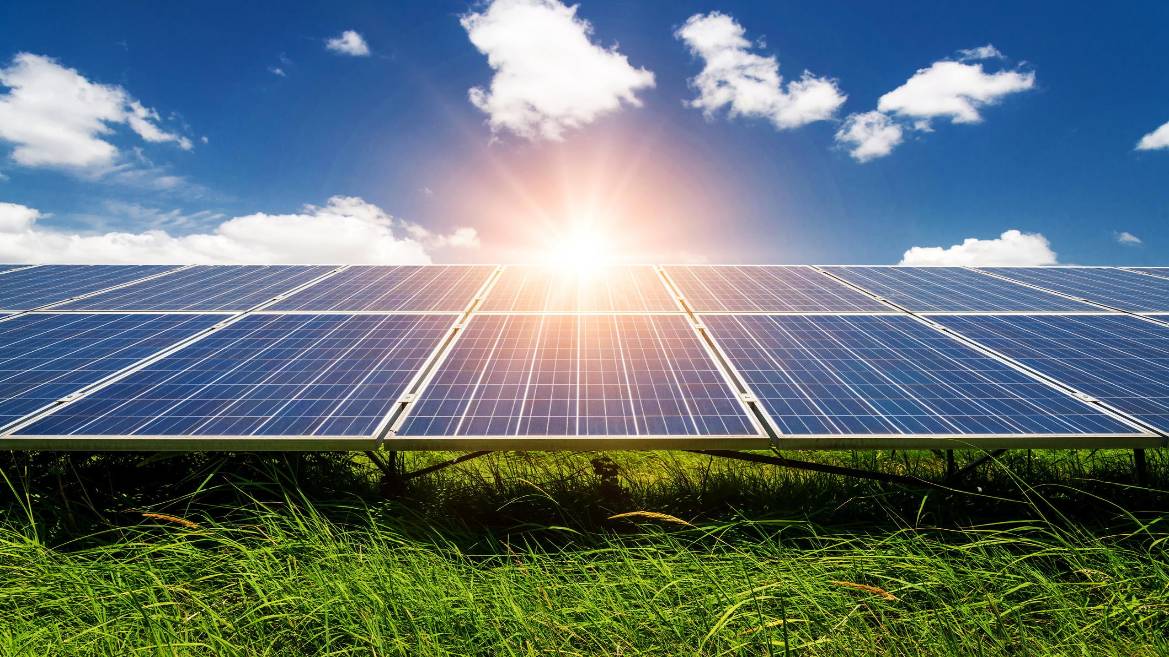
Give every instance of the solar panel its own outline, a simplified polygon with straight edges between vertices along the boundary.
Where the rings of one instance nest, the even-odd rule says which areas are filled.
[[[224,265],[220,266],[196,266],[161,277],[141,282],[61,305],[59,309],[76,310],[211,311],[243,311],[329,272],[332,267],[318,266],[244,266]]]
[[[1098,399],[1163,431],[1169,431],[1169,328],[1134,317],[1119,315],[1031,316],[985,316],[937,317],[937,321],[1032,368]]]
[[[665,269],[695,312],[827,312],[890,311],[891,308],[809,267],[799,266],[667,266]]]
[[[1149,275],[1161,277],[1165,278],[1169,278],[1169,267],[1143,267],[1139,268],[1131,267],[1127,267],[1128,270],[1135,271]]]
[[[171,270],[174,266],[136,265],[47,265],[34,268],[11,272],[0,276],[0,308],[8,310],[26,310],[69,299],[76,296],[93,292]]]
[[[745,316],[721,315],[703,317],[713,336],[783,434],[806,435],[915,435],[938,436],[989,435],[1132,435],[1138,432],[1124,423],[904,315]]]
[[[258,314],[249,316],[23,428],[16,435],[157,436],[371,436],[451,326],[453,317],[440,315],[305,315]]]
[[[1012,283],[961,267],[899,267],[831,266],[824,269],[846,280],[914,312],[981,311],[1092,311],[1098,308],[1056,295]]]
[[[655,270],[650,266],[610,266],[584,269],[568,267],[520,266],[508,266],[492,286],[480,310],[485,311],[522,312],[681,312],[680,308]]]
[[[1118,269],[1090,267],[998,267],[982,269],[1017,280],[1131,312],[1146,312],[1169,311],[1169,280]]]
[[[328,279],[324,284],[311,286],[273,305],[272,309],[290,311],[400,311],[419,312],[432,311],[459,312],[465,310],[495,267],[488,266],[354,266]]]
[[[3,273],[9,271],[29,266],[27,265],[16,265],[0,264],[0,273]]]
[[[88,385],[96,382],[207,328],[225,317],[220,315],[96,314],[43,314],[33,313],[0,323],[0,426],[10,423]]]
[[[674,315],[481,315],[473,318],[411,410],[398,435],[414,436],[758,436],[744,408],[685,317]]]

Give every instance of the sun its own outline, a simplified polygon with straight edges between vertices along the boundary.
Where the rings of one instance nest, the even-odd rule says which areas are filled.
[[[583,274],[613,261],[615,257],[615,248],[614,241],[601,227],[600,223],[583,218],[576,218],[565,223],[564,228],[552,237],[543,255],[544,264],[561,268],[572,269]]]

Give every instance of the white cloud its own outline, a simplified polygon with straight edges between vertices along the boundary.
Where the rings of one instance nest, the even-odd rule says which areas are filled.
[[[947,247],[912,247],[904,253],[900,265],[919,266],[1036,266],[1057,264],[1057,257],[1046,238],[1040,233],[1026,233],[1013,229],[1004,232],[996,239],[967,238],[962,243]]]
[[[970,63],[942,60],[916,72],[908,81],[879,99],[878,110],[911,118],[928,120],[939,117],[948,117],[954,123],[976,123],[982,120],[979,108],[997,103],[1005,96],[1034,88],[1035,72],[1010,70],[986,74],[981,63]]]
[[[282,67],[269,67],[269,72],[279,77],[287,77],[287,74]]]
[[[300,213],[279,215],[260,213],[231,218],[208,232],[176,235],[157,228],[136,232],[83,233],[39,226],[45,215],[30,207],[0,202],[0,262],[144,263],[430,263],[429,249],[438,247],[477,248],[478,239],[473,228],[461,228],[448,236],[437,236],[425,231],[425,240],[417,239],[417,228],[392,217],[377,206],[358,198],[335,196],[324,206],[306,205]],[[132,214],[147,219],[152,211],[132,206]]]
[[[470,103],[488,115],[493,133],[506,130],[525,138],[560,140],[565,131],[585,125],[620,108],[625,103],[640,107],[637,91],[655,86],[651,71],[631,66],[627,58],[614,48],[604,48],[591,42],[592,27],[589,22],[576,16],[577,6],[566,6],[557,0],[494,0],[482,12],[463,15],[459,20],[473,45],[486,56],[494,74],[489,89],[474,87],[469,90]]]
[[[888,155],[903,139],[903,128],[888,116],[878,111],[871,111],[866,113],[853,114],[848,117],[835,135],[836,142],[849,146],[850,155],[860,163]]]
[[[777,129],[788,129],[831,118],[847,98],[833,80],[804,71],[800,79],[784,83],[776,57],[750,53],[751,43],[745,38],[745,29],[730,16],[716,11],[708,14],[694,14],[675,33],[675,37],[683,41],[693,55],[703,60],[703,70],[689,82],[698,92],[698,97],[688,102],[688,106],[701,110],[709,118],[725,106],[730,117],[740,116],[769,119]]]
[[[1005,55],[990,43],[986,45],[974,48],[958,50],[960,61],[973,61],[993,59],[1005,59]]]
[[[1006,57],[991,44],[960,51],[958,61],[940,60],[917,72],[902,85],[880,97],[877,110],[858,114],[851,114],[836,135],[836,142],[849,147],[851,155],[860,163],[888,155],[903,139],[905,129],[926,133],[933,132],[932,120],[939,118],[949,118],[951,123],[973,124],[983,121],[979,109],[996,104],[1009,95],[1035,88],[1035,75],[1033,71],[1008,70],[986,73],[982,62],[986,60],[1000,60]]]
[[[1113,235],[1118,243],[1127,246],[1137,246],[1141,245],[1143,241],[1138,237],[1127,231],[1119,231]]]
[[[1137,150],[1146,150],[1169,149],[1169,121],[1154,130],[1143,136],[1136,147]]]
[[[0,69],[0,85],[10,88],[7,94],[0,95],[0,140],[13,143],[12,159],[22,166],[66,168],[93,173],[105,170],[117,163],[121,152],[108,140],[114,125],[123,124],[147,142],[173,142],[186,151],[193,147],[187,137],[161,129],[159,113],[140,103],[119,86],[92,82],[73,69],[64,67],[51,58],[29,53],[18,53],[7,68]]]
[[[345,30],[339,36],[331,38],[326,41],[326,48],[331,51],[341,54],[360,57],[369,56],[370,52],[368,45],[361,34],[353,30]]]

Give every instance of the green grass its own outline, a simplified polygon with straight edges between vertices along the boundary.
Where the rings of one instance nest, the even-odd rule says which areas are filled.
[[[0,655],[769,655],[1048,655],[1169,655],[1169,455],[1150,451],[1148,484],[1134,484],[1130,451],[1009,453],[966,483],[976,494],[922,490],[677,453],[498,454],[412,481],[403,493],[388,498],[379,491],[377,472],[362,457],[341,456],[0,454]],[[939,477],[944,463],[929,452],[841,453],[808,456],[824,462]],[[409,456],[414,467],[443,455]],[[193,524],[145,515],[163,513]]]

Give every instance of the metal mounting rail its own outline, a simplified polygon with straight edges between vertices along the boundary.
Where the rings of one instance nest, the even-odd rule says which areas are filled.
[[[742,376],[732,364],[710,333],[680,289],[662,266],[655,265],[654,269],[688,319],[693,329],[699,337],[721,371],[726,381],[733,386],[738,394],[740,402],[750,413],[752,421],[764,432],[773,450],[778,448],[778,440],[780,432],[762,407]]]
[[[381,448],[388,436],[396,433],[405,419],[410,409],[430,382],[440,363],[444,361],[476,310],[482,303],[502,274],[503,267],[498,265],[489,275],[474,296],[455,321],[416,374],[394,406],[383,420],[374,434],[376,447]]]

